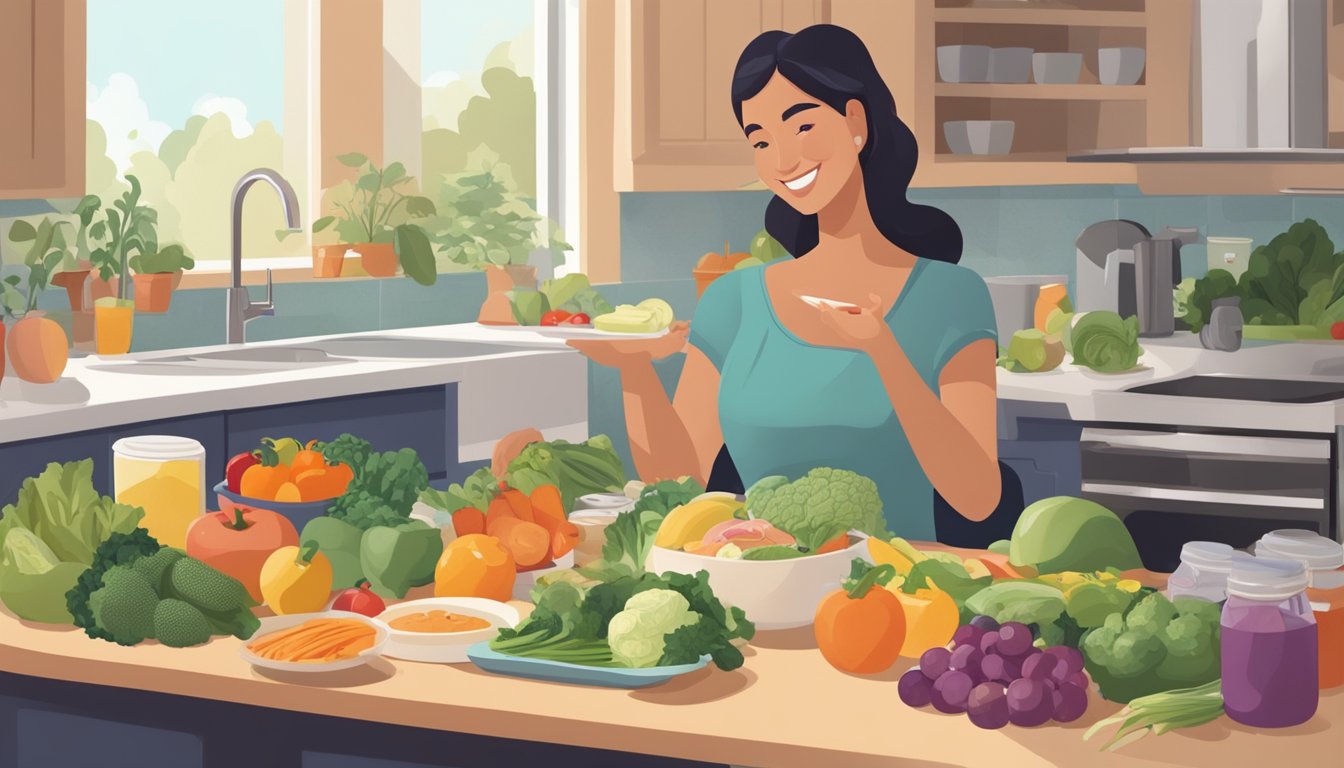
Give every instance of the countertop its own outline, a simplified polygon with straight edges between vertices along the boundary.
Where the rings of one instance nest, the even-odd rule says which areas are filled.
[[[23,382],[10,372],[0,384],[0,444],[153,420],[400,389],[457,383],[459,387],[459,460],[486,459],[500,435],[517,428],[536,426],[550,439],[587,439],[587,365],[584,359],[560,341],[529,333],[495,331],[472,323],[364,333],[301,338],[246,344],[245,348],[292,347],[335,339],[410,339],[501,344],[451,359],[353,357],[339,363],[245,372],[225,367],[193,371],[149,365],[144,373],[126,372],[161,358],[244,348],[240,345],[169,350],[112,357],[89,356],[70,360],[60,381],[42,386]]]
[[[1032,374],[997,371],[998,400],[1010,409],[1080,421],[1275,430],[1334,434],[1344,422],[1344,400],[1304,404],[1269,403],[1127,393],[1123,390],[1137,385],[1198,374],[1215,374],[1276,379],[1344,381],[1344,343],[1332,341],[1271,342],[1247,341],[1237,352],[1221,352],[1203,349],[1194,333],[1182,332],[1163,339],[1139,339],[1144,351],[1134,372],[1107,375],[1066,363],[1051,372]]]
[[[241,641],[223,637],[196,648],[170,649],[151,642],[130,648],[88,639],[80,630],[27,624],[0,609],[0,670],[18,674],[434,729],[759,767],[938,765],[1066,766],[1151,765],[1212,766],[1297,764],[1322,765],[1340,748],[1339,726],[1344,723],[1344,688],[1323,695],[1315,719],[1299,727],[1261,732],[1222,719],[1200,727],[1146,738],[1115,753],[1100,753],[1098,740],[1081,741],[1087,726],[1119,710],[1092,692],[1088,712],[1076,723],[1027,729],[1010,726],[994,732],[976,728],[964,717],[908,708],[897,699],[895,680],[912,664],[905,660],[884,674],[865,677],[845,675],[829,667],[815,648],[811,628],[758,634],[741,669],[726,673],[710,667],[653,688],[631,691],[545,683],[490,675],[470,665],[438,665],[381,659],[358,669],[318,676],[265,673],[252,669],[238,654]]]

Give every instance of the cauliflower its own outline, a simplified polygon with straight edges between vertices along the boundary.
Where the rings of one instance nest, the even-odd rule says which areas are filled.
[[[890,538],[882,513],[882,502],[875,483],[870,479],[848,470],[825,468],[816,468],[794,482],[778,476],[763,478],[750,488],[747,495],[747,508],[754,517],[765,520],[794,536],[802,547],[813,551],[830,540],[850,530],[857,530],[884,539]]]
[[[1160,593],[1152,593],[1138,602],[1128,614],[1113,613],[1099,626],[1084,634],[1081,645],[1088,671],[1099,686],[1104,697],[1114,701],[1127,702],[1136,697],[1173,689],[1198,686],[1218,678],[1220,673],[1219,634],[1220,613],[1217,605],[1197,598],[1179,598],[1173,603]]]
[[[625,665],[634,668],[655,666],[663,656],[667,635],[684,626],[699,622],[700,615],[690,610],[688,599],[678,592],[670,589],[653,589],[634,594],[625,604],[624,609],[612,617],[608,626],[608,641],[615,659]]]

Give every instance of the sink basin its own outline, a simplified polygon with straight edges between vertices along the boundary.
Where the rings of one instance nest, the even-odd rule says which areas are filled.
[[[349,358],[336,357],[324,350],[306,347],[247,347],[209,352],[142,357],[127,361],[90,366],[95,370],[147,375],[179,376],[196,375],[245,375],[355,362]]]
[[[188,355],[185,359],[196,361],[217,361],[273,364],[318,363],[333,360],[332,356],[323,350],[309,347],[254,347]]]
[[[1242,377],[1197,375],[1167,381],[1141,385],[1125,390],[1133,393],[1279,403],[1320,403],[1344,398],[1344,382],[1330,381],[1246,378]]]
[[[390,336],[350,336],[311,342],[308,346],[325,353],[360,358],[445,360],[515,352],[520,351],[518,346],[478,342]]]

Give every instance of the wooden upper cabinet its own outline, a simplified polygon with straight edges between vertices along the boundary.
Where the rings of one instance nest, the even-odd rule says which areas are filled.
[[[82,196],[85,183],[86,21],[84,0],[0,0],[0,199]]]
[[[615,181],[618,191],[738,189],[757,183],[750,150],[734,115],[730,97],[731,77],[738,58],[747,43],[763,31],[777,29],[792,31],[829,20],[830,0],[618,0],[616,23],[616,134]]]

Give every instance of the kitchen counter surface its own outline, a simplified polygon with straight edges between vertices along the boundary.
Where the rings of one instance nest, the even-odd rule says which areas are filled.
[[[473,323],[190,349],[179,349],[103,358],[95,355],[70,360],[60,381],[50,385],[34,385],[7,374],[0,385],[0,444],[161,419],[408,388],[458,383],[461,402],[459,429],[460,461],[486,459],[499,436],[513,429],[535,425],[550,439],[587,439],[587,362],[560,341],[533,334],[496,332]],[[306,364],[271,371],[219,362],[196,370],[152,363],[162,358],[228,350],[303,347],[308,344],[349,338],[381,340],[392,345],[401,339],[508,345],[484,347],[455,358],[374,358],[331,352],[349,359],[334,363]],[[143,364],[145,373],[128,373]]]
[[[1239,352],[1220,352],[1202,349],[1195,335],[1184,331],[1166,339],[1139,339],[1145,351],[1135,372],[1107,375],[1068,364],[1050,372],[1035,374],[1012,373],[1000,368],[997,373],[998,398],[1010,411],[1082,421],[1275,430],[1334,434],[1344,422],[1344,400],[1303,404],[1269,403],[1127,393],[1129,387],[1197,374],[1212,374],[1277,379],[1344,381],[1344,343],[1329,341],[1282,343],[1247,341]]]
[[[1070,766],[1149,765],[1214,766],[1295,764],[1322,765],[1339,749],[1339,728],[1344,722],[1344,688],[1323,695],[1315,719],[1299,727],[1259,732],[1224,719],[1193,729],[1145,738],[1116,754],[1098,752],[1098,741],[1082,742],[1086,727],[1119,709],[1092,694],[1088,712],[1076,723],[1024,729],[1011,726],[994,732],[973,727],[965,717],[908,708],[897,699],[895,680],[911,665],[906,660],[882,675],[860,678],[830,669],[816,650],[810,628],[757,635],[742,669],[725,673],[711,667],[657,687],[634,692],[528,681],[491,675],[469,665],[434,665],[382,659],[360,668],[322,676],[293,676],[255,671],[237,655],[241,641],[222,637],[197,648],[171,649],[151,643],[129,648],[89,639],[72,627],[57,631],[21,622],[0,608],[0,672],[432,729],[760,767],[936,765]]]

